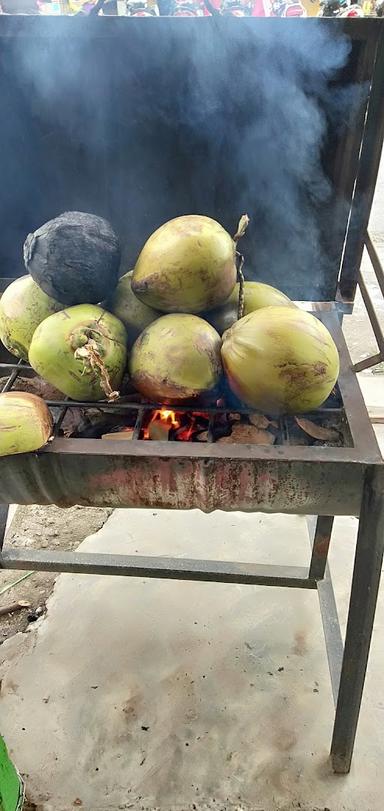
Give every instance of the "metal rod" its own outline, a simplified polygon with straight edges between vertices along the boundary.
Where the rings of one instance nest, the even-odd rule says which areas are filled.
[[[377,35],[375,46],[374,66],[359,161],[358,169],[346,239],[340,278],[340,289],[343,296],[348,299],[354,298],[356,288],[358,271],[360,267],[375,188],[381,156],[384,131],[384,96],[383,92],[384,70],[384,49],[382,45],[382,21],[378,21],[379,25],[376,29]]]
[[[9,370],[17,368],[22,371],[26,370],[30,372],[32,371],[32,370],[29,364],[17,363],[11,363],[1,362],[0,365],[0,371],[3,370]]]
[[[209,418],[209,422],[207,432],[207,441],[211,443],[213,442],[214,436],[213,434],[214,430],[214,415],[210,414]]]
[[[343,661],[331,750],[332,765],[336,773],[348,773],[350,768],[366,672],[382,566],[384,545],[384,466],[375,466],[368,469],[365,480],[356,549]]]
[[[316,581],[308,579],[306,567],[290,567],[208,560],[181,559],[168,557],[151,557],[107,554],[70,552],[59,552],[47,550],[29,550],[13,547],[9,550],[4,549],[1,555],[0,564],[4,569],[25,569],[37,571],[67,572],[85,574],[114,575],[120,576],[199,581],[236,583],[241,584],[295,587],[310,589],[316,589]]]
[[[367,357],[353,365],[353,370],[356,374],[366,369],[376,365],[380,363],[384,360],[383,353],[380,352],[372,356]]]
[[[65,418],[68,409],[66,405],[63,405],[61,408],[56,420],[54,422],[54,433],[56,437],[58,435],[62,424]],[[69,400],[65,397],[65,401]]]
[[[367,231],[365,239],[365,243],[370,260],[378,283],[382,294],[384,297],[384,270],[381,263],[380,259],[371,239],[370,235]]]
[[[21,360],[14,368],[14,369],[10,376],[9,376],[1,390],[2,394],[3,393],[9,392],[12,387],[14,383],[19,375],[21,368]]]
[[[334,591],[329,567],[326,563],[324,579],[317,581],[317,588],[327,655],[334,705],[336,706],[338,696],[342,664],[344,649]]]
[[[324,576],[333,525],[334,520],[334,516],[318,516],[317,519],[313,538],[312,551],[309,573],[309,577],[318,580],[322,579]]]
[[[358,279],[360,290],[369,318],[375,337],[377,344],[382,353],[384,349],[384,338],[381,326],[378,317],[376,313],[364,279],[361,271],[358,276]]]
[[[323,578],[317,581],[317,588],[324,635],[331,682],[334,704],[336,705],[339,687],[343,653],[343,644],[337,608],[329,566],[326,559],[327,558],[328,546],[327,546],[325,558],[321,556],[321,570],[324,564]],[[330,539],[334,520],[334,516],[308,516],[307,520],[310,544],[313,551],[316,538],[326,537]],[[316,556],[314,569],[319,571]],[[314,557],[312,553],[310,572]]]
[[[144,409],[139,407],[138,411],[133,431],[132,435],[132,439],[138,439],[139,437],[142,426],[142,422],[144,414]]]
[[[9,509],[9,505],[0,504],[0,552],[3,547],[6,532],[7,524]]]

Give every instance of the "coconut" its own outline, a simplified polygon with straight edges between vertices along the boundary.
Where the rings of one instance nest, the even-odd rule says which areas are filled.
[[[262,308],[237,321],[223,336],[222,357],[224,368],[230,387],[239,399],[249,406],[268,414],[301,413],[318,408],[327,398],[335,385],[339,371],[339,361],[338,352],[332,337],[322,322],[310,314],[295,307],[275,307]]]
[[[46,317],[64,308],[64,304],[60,303],[43,292],[30,276],[26,275],[12,282],[5,290],[0,301],[0,340],[9,352],[21,359],[28,360],[28,354],[31,341],[36,328]]]
[[[143,330],[147,326],[159,317],[161,313],[148,306],[138,299],[132,290],[131,281],[132,283],[133,270],[120,277],[114,296],[112,296],[110,309],[123,323],[126,328],[129,343],[133,343]]]
[[[141,394],[150,400],[169,403],[175,403],[196,398],[200,396],[212,394],[218,385],[222,371],[220,355],[221,339],[212,326],[197,316],[186,314],[171,314],[159,318],[147,327],[136,341],[131,351],[130,364],[130,371],[133,384]]]
[[[244,284],[244,303],[243,316],[267,306],[295,306],[289,298],[283,293],[277,289],[267,284],[259,282],[247,281]],[[221,334],[231,327],[238,317],[239,293],[239,283],[237,283],[229,298],[222,307],[216,309],[211,311],[207,314],[207,319],[215,328]]]
[[[71,210],[46,223],[34,233],[28,235],[24,244],[24,260],[26,268],[44,292],[67,305],[83,303],[99,303],[108,296],[117,284],[120,259],[120,247],[118,238],[109,222],[99,216]]]
[[[0,394],[0,456],[36,451],[45,445],[52,434],[53,424],[52,418],[46,403],[38,396],[28,393],[13,391]]]
[[[140,254],[133,272],[132,289],[136,296],[147,305],[161,311],[168,312],[199,313],[216,307],[227,300],[233,289],[236,282],[236,273],[235,259],[236,243],[218,222],[206,216],[188,215],[176,218],[164,224],[149,237]]]
[[[126,348],[127,338],[124,326],[114,315],[94,305],[84,304],[72,307],[50,316],[39,325],[33,336],[29,353],[29,360],[33,369],[43,378],[73,400],[88,401],[97,401],[105,398],[112,400],[117,398],[126,363],[127,352]]]

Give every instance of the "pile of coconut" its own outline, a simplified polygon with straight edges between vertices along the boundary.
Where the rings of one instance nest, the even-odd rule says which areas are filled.
[[[271,415],[312,411],[325,401],[335,385],[339,371],[338,351],[330,334],[318,319],[297,307],[284,293],[260,282],[238,280],[237,245],[249,222],[244,214],[234,238],[214,219],[199,215],[180,216],[159,227],[144,244],[133,269],[119,277],[121,253],[118,237],[109,222],[95,215],[69,211],[52,220],[27,237],[24,246],[24,261],[28,274],[11,283],[0,300],[0,340],[14,356],[28,362],[38,375],[72,400],[87,402],[118,400],[122,379],[128,370],[133,387],[148,400],[166,404],[216,402],[225,381],[242,404]],[[44,402],[34,395],[15,392],[0,394],[0,455],[36,450],[47,442],[52,429],[51,415]]]

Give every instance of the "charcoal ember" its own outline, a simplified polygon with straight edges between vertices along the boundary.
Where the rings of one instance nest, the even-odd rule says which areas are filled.
[[[23,248],[25,266],[34,280],[45,293],[66,305],[85,303],[96,304],[109,296],[117,284],[120,259],[120,247],[118,237],[108,221],[96,215],[74,211],[62,214],[27,236]]]
[[[254,426],[239,423],[233,426],[231,435],[222,437],[216,440],[219,444],[231,444],[235,443],[246,444],[269,445],[274,444],[275,438],[273,434],[266,430],[259,429]]]
[[[63,400],[63,395],[54,387],[38,376],[34,376],[30,378],[24,377],[18,377],[14,385],[14,390],[31,393],[41,397],[41,398],[46,400],[61,401]]]

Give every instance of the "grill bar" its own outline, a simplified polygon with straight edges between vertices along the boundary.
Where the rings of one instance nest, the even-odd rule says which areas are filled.
[[[21,369],[21,360],[17,363],[13,364],[6,364],[7,369],[12,368],[12,372],[5,382],[3,388],[1,389],[2,393],[5,393],[11,390],[11,389],[18,377],[20,373]],[[1,363],[0,368],[4,365]]]
[[[134,440],[139,438],[140,432],[142,427],[142,423],[144,415],[144,408],[139,408],[138,411],[134,428],[132,438]]]

